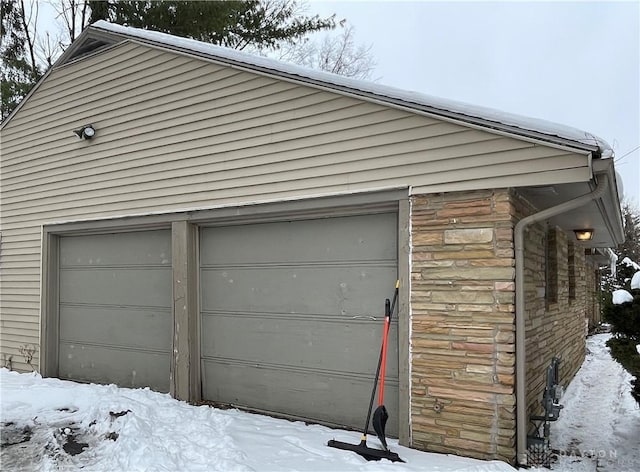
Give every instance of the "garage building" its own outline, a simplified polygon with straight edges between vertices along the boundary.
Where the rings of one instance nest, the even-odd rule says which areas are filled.
[[[566,385],[583,361],[586,325],[597,316],[597,266],[623,237],[617,181],[610,147],[598,137],[570,128],[310,70],[182,38],[100,22],[86,28],[2,126],[0,286],[1,353],[3,366],[25,371],[33,366],[47,376],[156,389],[189,401],[205,400],[340,427],[361,428],[379,352],[385,299],[392,297],[396,279],[400,280],[398,311],[391,330],[386,400],[391,416],[387,430],[403,444],[425,450],[525,463],[528,416],[538,412],[546,368],[554,356],[562,357],[561,378]],[[573,230],[591,229],[592,240],[577,241]]]

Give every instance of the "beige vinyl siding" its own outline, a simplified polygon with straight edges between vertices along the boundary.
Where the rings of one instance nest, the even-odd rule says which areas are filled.
[[[2,131],[1,188],[0,312],[2,353],[13,356],[15,367],[20,345],[39,342],[40,250],[42,225],[55,222],[172,211],[399,187],[414,187],[417,193],[581,180],[588,172],[588,157],[423,116],[411,112],[278,79],[127,41],[117,46],[54,69]],[[78,139],[71,131],[91,122],[98,132],[92,141]]]
[[[225,170],[226,162],[211,165],[214,170],[208,168],[200,170],[191,168],[151,173],[158,178],[150,182],[140,183],[145,174],[84,186],[79,190],[73,187],[61,194],[65,187],[44,192],[42,197],[34,197],[31,192],[5,201],[8,206],[12,204],[13,209],[7,211],[5,217],[15,217],[17,221],[26,221],[31,216],[44,217],[50,212],[60,210],[76,211],[79,198],[83,203],[83,207],[101,206],[107,197],[113,203],[127,203],[133,200],[166,200],[167,204],[177,200],[188,204],[189,198],[179,197],[187,184],[191,194],[207,194],[225,196],[245,195],[245,187],[265,187],[265,194],[272,188],[294,181],[304,181],[304,185],[298,189],[303,192],[306,188],[321,187],[343,181],[345,185],[367,184],[378,180],[382,186],[389,177],[410,178],[416,170],[428,175],[438,174],[440,180],[432,179],[434,183],[445,181],[454,181],[457,171],[475,170],[475,178],[491,178],[495,169],[490,163],[481,166],[466,164],[463,158],[452,163],[432,162],[423,163],[411,162],[407,164],[403,161],[408,157],[404,155],[391,162],[381,162],[376,170],[361,170],[362,166],[376,159],[364,159],[353,162],[328,163],[323,165],[298,161],[270,164],[270,174],[261,166]],[[517,173],[520,166],[516,164],[501,164],[506,172]],[[539,158],[534,165],[544,171],[545,164],[552,164],[550,159]],[[380,179],[379,170],[387,168],[385,179]],[[41,204],[41,198],[47,198],[46,209]],[[211,190],[211,182],[216,181],[216,190]],[[326,171],[331,172],[330,176],[321,175]],[[538,152],[532,150],[532,154],[545,154]]]

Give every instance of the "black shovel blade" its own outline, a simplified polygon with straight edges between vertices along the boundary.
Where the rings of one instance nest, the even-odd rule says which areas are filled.
[[[368,461],[378,461],[382,459],[386,459],[393,462],[405,462],[397,455],[399,454],[389,451],[385,451],[378,449],[371,448],[366,445],[366,441],[362,440],[360,444],[356,445],[334,440],[329,440],[327,444],[330,447],[354,452]]]
[[[381,405],[374,411],[372,423],[377,436],[381,442],[385,451],[388,451],[388,447],[386,441],[385,433],[385,429],[388,418],[388,414],[385,405]]]
[[[351,444],[340,441],[336,441],[335,439],[331,439],[327,444],[327,446],[346,451],[352,451],[370,461],[378,461],[381,459],[386,459],[392,462],[405,462],[394,452],[388,451],[384,451],[381,449],[375,449],[368,446],[366,441],[361,441],[360,444]]]

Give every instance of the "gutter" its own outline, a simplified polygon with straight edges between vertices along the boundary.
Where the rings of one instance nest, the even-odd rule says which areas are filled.
[[[516,224],[514,232],[515,260],[515,295],[516,299],[515,312],[516,336],[516,451],[516,459],[519,465],[527,465],[527,434],[526,373],[525,319],[524,282],[524,233],[528,226],[534,223],[539,222],[577,208],[603,196],[608,188],[609,180],[606,172],[597,175],[601,177],[595,189],[589,193],[525,217]]]

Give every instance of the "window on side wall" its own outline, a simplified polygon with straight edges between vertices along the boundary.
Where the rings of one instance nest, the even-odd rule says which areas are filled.
[[[545,295],[547,305],[554,303],[557,303],[558,293],[558,269],[557,246],[557,237],[555,229],[551,228],[547,230],[545,237]]]
[[[575,255],[575,246],[572,242],[568,242],[568,296],[570,301],[576,299],[576,278]]]

